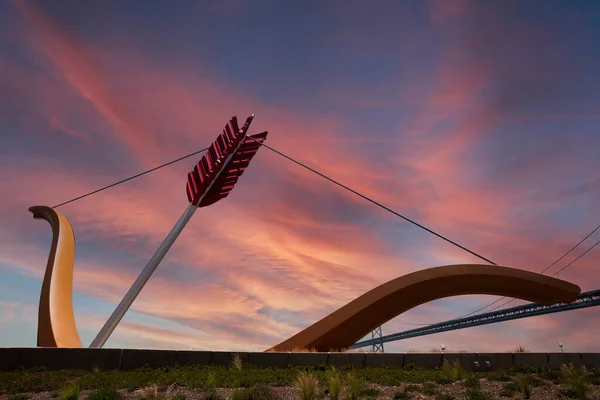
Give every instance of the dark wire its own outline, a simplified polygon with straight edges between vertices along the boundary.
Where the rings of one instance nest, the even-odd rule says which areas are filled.
[[[89,196],[102,191],[126,182],[149,173],[157,170],[180,161],[208,150],[208,148],[204,148],[204,149],[194,152],[180,158],[174,160],[153,168],[119,181],[88,193],[77,197],[54,206],[52,208],[57,208],[75,201]]]
[[[554,262],[549,266],[542,271],[542,274],[551,268],[583,243],[587,239],[593,234],[600,229],[600,225],[599,225],[580,241]],[[600,240],[597,242],[576,258],[552,275],[555,276],[562,272],[568,268],[594,248],[600,244]],[[487,305],[467,314],[461,316],[453,319],[461,319],[476,313],[485,309],[501,301],[507,297],[502,297]],[[487,312],[491,312],[499,309],[515,301],[517,299],[512,299],[491,309]],[[422,326],[426,326],[435,324],[439,323],[420,324],[410,323],[400,321],[399,323],[407,325]]]
[[[479,258],[491,264],[496,265],[497,264],[486,258],[449,239],[418,223],[401,214],[362,194],[319,172],[308,166],[290,157],[263,143],[261,145],[281,156],[314,173],[356,195],[397,216],[411,223],[444,240]],[[250,138],[258,143],[260,143],[254,139]]]
[[[567,268],[569,267],[575,262],[581,258],[590,251],[598,245],[600,244],[600,240],[598,241],[579,256],[564,267],[558,271],[554,274],[551,276],[556,276]]]
[[[559,274],[571,266],[577,261],[584,256],[594,248],[600,244],[600,240],[595,243],[595,244],[588,248],[588,249],[573,260],[562,268],[553,274],[552,276],[555,276]],[[512,299],[507,302],[491,309],[489,312],[499,309],[499,308],[511,303],[517,299]],[[593,233],[600,228],[600,226],[591,232]],[[587,239],[591,234],[585,237]]]
[[[600,225],[599,225],[587,235],[584,238],[571,248],[559,258],[543,270],[541,273],[542,274],[550,269],[573,251],[578,247],[593,234],[600,229]],[[555,276],[564,270],[569,267],[588,252],[600,243],[599,241],[591,247],[581,255],[551,276]],[[474,311],[464,315],[455,319],[461,319],[467,316],[469,316],[479,311],[481,311],[493,305],[506,298],[507,297],[501,297],[501,298],[485,306]],[[492,309],[488,311],[490,312],[496,310],[516,300],[517,299],[511,299],[511,300]]]
[[[454,245],[471,254],[493,265],[497,264],[486,258],[447,238],[416,222],[372,199],[348,187],[333,179],[294,159],[263,143],[259,142],[250,136],[247,137],[251,139],[279,155],[316,174],[329,181],[395,215]],[[207,147],[166,163],[132,176],[88,193],[74,198],[52,207],[57,208],[100,192],[131,180],[157,170],[208,150]],[[600,225],[548,267],[540,273],[544,273],[563,259],[600,228]],[[555,276],[570,266],[576,261],[582,257],[599,244],[600,240],[574,260],[553,275]],[[485,309],[497,303],[506,297],[503,297],[481,308],[455,319],[460,319]],[[417,324],[402,322],[403,324],[424,326],[432,324]],[[513,299],[493,309],[495,310],[515,300]]]
[[[291,161],[341,187],[370,202],[415,225],[444,240],[491,264],[496,265],[495,263],[488,259],[447,238],[416,222],[377,202],[344,185],[304,164],[249,136],[247,137],[279,155]],[[208,148],[203,149],[192,153],[161,165],[124,179],[114,183],[64,202],[52,207],[57,208],[70,203],[100,192],[162,168],[208,150]]]

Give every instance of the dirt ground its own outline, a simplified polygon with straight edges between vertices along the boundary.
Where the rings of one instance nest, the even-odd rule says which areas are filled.
[[[135,400],[144,398],[150,400],[170,400],[179,394],[178,399],[182,400],[184,395],[186,400],[201,400],[206,394],[205,390],[184,387],[170,386],[171,387],[159,388],[153,387],[134,390],[118,390],[126,400]],[[435,385],[436,394],[426,394],[413,390],[411,399],[420,400],[434,400],[442,394],[453,396],[445,399],[467,399],[467,393],[471,390],[460,383],[443,385]],[[531,400],[558,400],[564,398],[560,393],[567,387],[546,380],[543,386],[531,388]],[[486,399],[521,399],[525,397],[520,393],[516,392],[509,396],[500,396],[504,386],[503,382],[491,381],[481,378],[479,387],[477,390],[484,393]],[[360,397],[364,399],[394,399],[397,392],[402,392],[409,384],[394,387],[375,385],[369,385],[370,393]],[[270,386],[271,399],[300,399],[300,394],[298,389],[292,387]],[[40,392],[38,393],[26,393],[29,400],[57,399],[55,392]],[[590,400],[600,400],[600,386],[590,386],[591,390],[587,397]],[[223,399],[231,399],[231,395],[234,389],[217,388],[216,393]],[[80,399],[84,399],[94,391],[87,390],[80,393]],[[321,399],[331,398],[325,394],[325,390],[321,389]],[[14,396],[0,395],[0,400],[8,400]],[[483,397],[470,397],[477,399],[483,399]],[[24,396],[19,399],[24,400]]]

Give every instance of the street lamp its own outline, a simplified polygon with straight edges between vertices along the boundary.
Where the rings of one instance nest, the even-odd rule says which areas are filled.
[[[443,343],[441,346],[442,353],[444,353],[445,349],[445,345]]]
[[[561,348],[561,352],[564,352],[563,347],[563,343],[559,342],[557,343],[560,348]]]

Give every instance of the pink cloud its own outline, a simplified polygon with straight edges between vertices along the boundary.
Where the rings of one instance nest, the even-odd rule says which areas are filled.
[[[468,8],[468,0],[431,0],[428,2],[430,17],[434,22],[445,22],[449,20],[453,20],[464,15]]]

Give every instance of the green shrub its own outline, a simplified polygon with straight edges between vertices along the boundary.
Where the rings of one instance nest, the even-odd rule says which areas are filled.
[[[539,374],[539,376],[543,379],[550,381],[556,384],[560,383],[561,376],[559,371],[550,369],[551,368],[544,367]]]
[[[206,381],[206,388],[210,390],[212,389],[216,389],[217,385],[217,380],[214,374],[209,372]]]
[[[530,375],[528,376],[529,382],[529,384],[534,387],[540,387],[545,385],[546,383],[542,380],[534,375]]]
[[[480,387],[480,380],[474,375],[471,374],[467,376],[464,382],[464,385],[465,387],[476,388]]]
[[[525,375],[521,375],[518,379],[517,384],[518,389],[521,394],[522,392],[524,399],[530,399],[531,395],[531,388],[530,384],[529,377]]]
[[[112,388],[101,388],[87,396],[87,400],[121,400],[124,398],[116,389]]]
[[[584,400],[586,399],[591,390],[586,381],[588,376],[587,370],[584,367],[580,369],[575,368],[573,364],[569,363],[568,365],[562,365],[561,370],[562,376],[569,390],[574,393],[577,399]]]
[[[599,369],[594,368],[589,371],[589,376],[588,378],[591,384],[600,386],[600,369]]]
[[[475,389],[476,390],[471,390],[466,393],[466,399],[469,400],[487,400],[488,398],[484,393],[480,391]]]
[[[402,382],[402,380],[396,375],[385,373],[386,374],[379,375],[375,380],[377,383],[383,386],[399,386]]]
[[[80,395],[81,390],[79,384],[77,383],[72,383],[59,390],[58,394],[61,399],[62,400],[78,400]]]
[[[413,398],[413,396],[411,392],[405,390],[403,391],[398,391],[394,393],[394,399],[399,400],[409,400]]]
[[[18,395],[14,395],[8,398],[8,400],[27,400],[30,398],[25,394],[16,394]]]
[[[346,381],[347,384],[348,396],[351,400],[355,400],[359,398],[364,392],[366,388],[366,385],[364,380],[358,377],[353,373],[348,373]]]
[[[234,389],[232,392],[232,399],[239,400],[272,400],[276,398],[276,397],[272,390],[266,385],[259,385],[250,388],[242,389]]]
[[[316,377],[311,373],[307,371],[301,371],[297,376],[294,383],[295,387],[300,390],[300,396],[301,400],[316,400],[318,393],[318,381]]]
[[[517,384],[513,381],[509,381],[511,382],[506,383],[500,393],[500,396],[505,397],[513,397],[514,393],[518,391],[518,389]]]
[[[327,386],[330,396],[335,400],[339,400],[341,396],[343,387],[343,383],[340,374],[334,370],[334,372],[330,373],[327,380]]]
[[[220,400],[223,399],[219,396],[214,388],[212,388],[207,391],[202,398],[202,400]]]
[[[231,364],[232,368],[239,372],[241,372],[243,368],[243,363],[241,358],[238,353],[234,354]]]
[[[440,376],[435,379],[435,381],[436,383],[442,385],[447,385],[453,383],[453,380],[450,379],[442,376]]]
[[[231,393],[231,400],[246,400],[246,392],[245,390],[240,388],[235,388]]]
[[[445,358],[442,368],[440,372],[440,378],[446,381],[453,382],[464,379],[466,377],[467,373],[462,367],[459,360],[455,360],[454,364],[450,364]]]
[[[435,384],[431,382],[427,382],[423,384],[420,391],[424,394],[429,395],[433,395],[437,392],[437,388]]]
[[[544,368],[536,366],[524,365],[520,364],[522,365],[517,365],[511,368],[510,371],[516,373],[525,373],[530,374],[535,373],[539,373],[543,372]]]
[[[141,400],[160,400],[160,398],[158,392],[158,387],[155,385],[151,386],[153,387],[147,388],[142,391]]]
[[[376,388],[372,387],[367,387],[362,391],[361,396],[365,396],[376,397],[382,394],[382,391]]]
[[[493,381],[508,382],[512,380],[511,376],[506,372],[506,371],[502,370],[500,371],[490,372],[487,377],[488,380]]]

